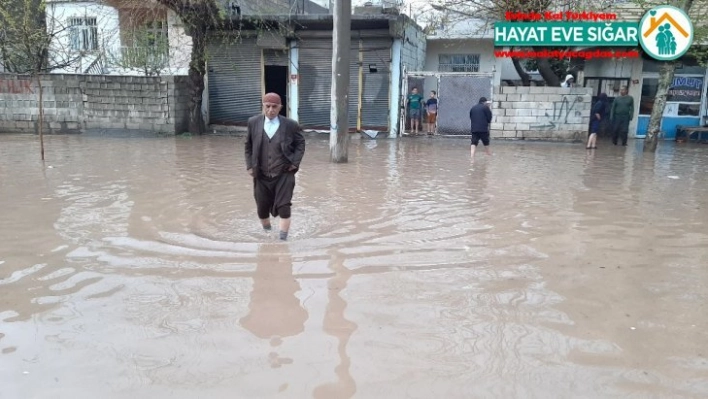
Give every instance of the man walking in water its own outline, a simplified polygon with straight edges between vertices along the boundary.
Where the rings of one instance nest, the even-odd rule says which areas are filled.
[[[621,137],[623,147],[627,145],[629,124],[632,119],[634,112],[634,102],[633,97],[627,95],[628,91],[626,87],[622,87],[619,97],[614,98],[611,107],[610,114],[610,118],[612,122],[613,130],[613,136],[612,141],[614,145],[618,145],[618,139]]]
[[[275,93],[268,93],[263,96],[263,113],[248,119],[248,132],[245,147],[245,156],[247,172],[253,177],[254,185],[254,195],[257,207],[257,213],[264,230],[271,231],[270,214],[274,217],[280,217],[280,240],[287,240],[290,225],[291,209],[291,201],[295,185],[295,176],[305,152],[305,141],[299,125],[296,121],[279,115],[282,105],[280,96]]]
[[[478,104],[471,108],[469,115],[471,122],[471,157],[473,161],[474,159],[476,147],[481,139],[485,147],[485,153],[488,155],[492,155],[489,149],[490,139],[489,125],[492,120],[492,113],[489,104],[492,104],[485,97],[481,97]]]

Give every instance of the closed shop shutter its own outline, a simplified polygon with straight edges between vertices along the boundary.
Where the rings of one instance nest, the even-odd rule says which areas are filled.
[[[263,50],[264,60],[264,65],[277,66],[289,66],[289,56],[287,51],[275,50],[265,49]]]
[[[299,122],[304,128],[323,129],[328,130],[330,125],[331,86],[332,74],[332,38],[305,38],[298,43],[299,53],[299,64],[298,68],[299,80]],[[349,127],[356,127],[358,112],[358,41],[352,40],[352,50],[350,54],[350,80],[349,103]]]
[[[371,39],[363,39],[363,81],[362,104],[362,130],[370,129],[388,131],[390,107],[389,102],[390,83],[391,75],[390,70],[392,39],[388,38],[373,38]],[[376,66],[376,72],[370,72],[370,66]]]
[[[256,46],[256,38],[231,39],[215,39],[209,44],[207,56],[210,123],[215,124],[238,125],[244,125],[249,118],[261,112],[261,49]]]

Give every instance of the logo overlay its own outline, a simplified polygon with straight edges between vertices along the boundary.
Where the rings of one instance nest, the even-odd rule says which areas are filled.
[[[502,22],[494,24],[494,46],[552,47],[557,46],[636,46],[639,34],[636,23],[628,22],[599,23],[595,22]]]
[[[686,53],[693,42],[694,28],[687,14],[681,9],[666,5],[662,5],[651,8],[643,17],[640,22],[618,22],[616,14],[609,13],[579,12],[570,11],[562,12],[506,12],[504,21],[494,23],[494,47],[532,47],[525,57],[580,57],[584,58],[639,57],[639,46],[652,58],[662,61],[669,61],[678,59]],[[511,57],[524,58],[524,54],[505,51],[495,51],[496,57]],[[546,47],[551,48],[570,47],[569,51],[562,52],[552,51],[535,51],[534,47]],[[608,51],[601,47],[619,47],[624,49]]]
[[[644,15],[639,24],[639,42],[641,46],[648,55],[657,60],[665,61],[676,60],[685,54],[688,50],[693,41],[693,25],[685,12],[675,7],[666,5],[662,5],[653,8]]]

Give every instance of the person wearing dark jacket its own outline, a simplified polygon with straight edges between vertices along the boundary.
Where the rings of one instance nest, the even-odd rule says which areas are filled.
[[[271,231],[270,215],[280,218],[280,240],[287,240],[290,223],[292,200],[296,180],[295,175],[298,171],[305,152],[306,143],[298,123],[293,120],[279,115],[282,105],[280,96],[275,93],[268,93],[263,96],[263,113],[248,119],[248,130],[245,146],[245,157],[247,173],[253,178],[254,188],[254,196],[257,207],[257,213],[264,230]]]
[[[607,96],[605,93],[601,93],[598,97],[598,100],[592,108],[590,118],[590,130],[587,144],[586,149],[597,149],[596,145],[597,133],[599,132],[601,124],[603,123],[607,117]]]
[[[490,141],[490,136],[489,125],[492,120],[492,113],[489,104],[492,104],[485,97],[481,97],[478,104],[471,108],[469,115],[471,122],[471,158],[474,159],[476,147],[481,140],[484,145],[486,155],[492,155],[489,149]]]

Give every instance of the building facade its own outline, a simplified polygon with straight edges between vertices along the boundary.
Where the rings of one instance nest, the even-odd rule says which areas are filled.
[[[192,39],[185,34],[184,28],[179,18],[170,10],[151,2],[140,3],[132,1],[111,0],[107,1],[86,1],[49,0],[46,9],[47,30],[56,36],[51,44],[50,57],[58,64],[66,64],[63,68],[54,69],[53,73],[65,73],[117,75],[187,75],[191,52]]]
[[[658,86],[659,70],[661,63],[648,58],[593,61],[585,63],[583,86],[593,88],[593,98],[604,92],[611,100],[618,95],[622,87],[628,87],[628,92],[635,100],[635,113],[630,124],[630,135],[636,138],[644,138],[647,132],[650,118]],[[675,140],[678,126],[702,126],[708,123],[708,112],[706,79],[708,81],[708,71],[689,56],[684,56],[679,61],[668,95],[660,127],[663,139]]]
[[[244,30],[237,32],[215,32],[210,39],[207,66],[208,71],[205,109],[209,124],[244,126],[249,117],[261,112],[261,96],[266,92],[277,92],[284,100],[283,114],[298,121],[304,129],[330,131],[332,64],[332,17],[328,15],[301,15],[290,19],[290,23],[275,20],[277,28]],[[421,29],[408,18],[397,14],[356,14],[352,16],[351,30],[349,104],[349,130],[384,132],[396,136],[398,128],[399,105],[401,101],[401,75],[403,68],[421,68],[424,62],[425,37]]]
[[[635,113],[630,124],[629,135],[638,138],[644,138],[647,133],[651,113],[658,86],[659,68],[662,63],[644,55],[638,58],[610,59],[594,59],[586,62],[583,73],[582,85],[593,89],[593,100],[603,91],[611,100],[618,95],[622,87],[628,87],[628,92],[635,100]],[[708,70],[688,54],[678,60],[674,78],[669,89],[660,127],[661,138],[672,141],[676,138],[678,126],[703,126],[708,124],[708,88],[706,84],[708,77]],[[632,3],[614,5],[613,10],[617,15],[618,20],[629,21],[639,21],[645,12],[652,5],[648,4],[642,6]],[[694,6],[689,15],[695,26],[705,25],[704,6]],[[706,46],[708,43],[694,42],[693,46]]]

